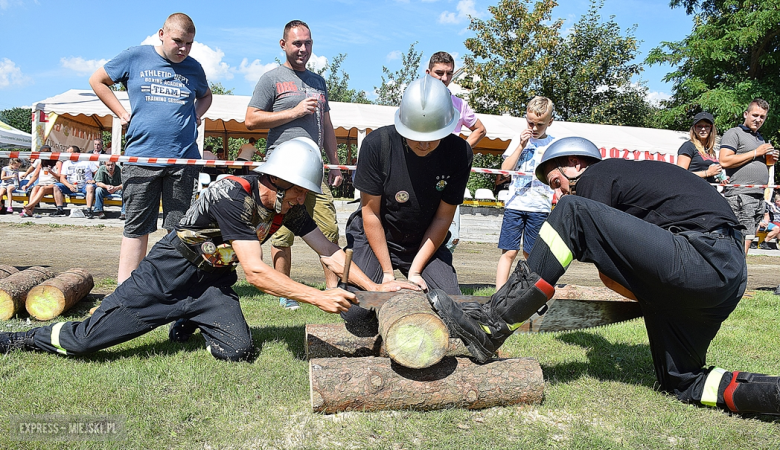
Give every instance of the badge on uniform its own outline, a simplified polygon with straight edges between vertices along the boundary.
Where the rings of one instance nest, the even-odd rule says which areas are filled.
[[[450,177],[442,174],[441,176],[437,176],[437,180],[438,180],[435,186],[436,190],[440,192],[444,190],[447,185],[447,181],[446,179]]]
[[[408,201],[409,199],[409,193],[405,191],[398,191],[395,196],[395,200],[399,203],[404,203]]]

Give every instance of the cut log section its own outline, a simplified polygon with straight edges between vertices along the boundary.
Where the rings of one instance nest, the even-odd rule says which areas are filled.
[[[313,412],[332,413],[348,411],[417,410],[431,410],[456,407],[474,409],[520,404],[540,404],[543,398],[544,382],[541,367],[534,358],[519,358],[495,360],[481,366],[466,358],[447,357],[434,366],[421,370],[405,368],[386,358],[367,357],[362,358],[321,358],[311,360],[309,373],[311,402]]]
[[[0,280],[0,320],[9,320],[20,310],[24,307],[27,295],[30,290],[37,285],[55,276],[55,273],[50,270],[43,267],[35,266],[13,274],[5,278]]]
[[[84,269],[75,268],[62,273],[51,279],[47,280],[31,289],[27,295],[25,305],[29,314],[39,320],[44,321],[53,319],[69,309],[88,294],[94,286],[93,276]]]
[[[13,266],[0,264],[0,279],[2,279],[20,271]]]
[[[379,326],[379,332],[389,357],[397,363],[409,368],[419,369],[429,367],[439,362],[446,354],[449,344],[449,333],[447,327],[432,309],[424,293],[410,291],[398,294],[387,301],[377,315]]]
[[[306,335],[305,343],[307,359],[337,357],[359,357],[374,356],[389,357],[382,343],[382,339],[380,335],[365,337],[357,336],[349,331],[343,323],[331,323],[327,324],[307,324],[305,329]],[[470,356],[469,352],[460,339],[451,337],[444,356]]]

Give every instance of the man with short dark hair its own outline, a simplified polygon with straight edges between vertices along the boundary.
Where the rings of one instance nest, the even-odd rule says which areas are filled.
[[[452,94],[451,95],[453,105],[460,115],[458,122],[453,130],[453,134],[459,135],[464,124],[471,132],[466,140],[473,149],[486,134],[486,128],[474,112],[464,100]],[[452,81],[455,68],[455,62],[452,56],[448,52],[441,51],[433,54],[430,59],[426,73],[442,81],[448,88]]]
[[[330,118],[327,88],[324,78],[305,67],[312,54],[313,42],[308,24],[299,20],[293,20],[285,25],[282,39],[278,42],[286,56],[285,62],[280,66],[264,74],[258,81],[247,109],[245,123],[248,129],[268,129],[266,159],[272,154],[276,146],[296,137],[308,137],[318,144],[325,152],[331,164],[339,164],[335,132]],[[329,183],[323,183],[321,194],[309,193],[306,202],[308,210],[320,229],[331,242],[338,243],[338,228],[333,200],[328,184],[338,187],[342,181],[342,175],[339,169],[329,169]],[[287,228],[281,228],[272,239],[272,258],[275,269],[289,276],[291,267],[291,247],[295,238]],[[323,265],[326,285],[330,289],[337,285],[338,279]],[[297,303],[282,296],[279,304],[287,309],[297,309]]]
[[[757,97],[749,105],[744,114],[744,123],[725,132],[722,138],[719,156],[720,163],[729,178],[729,184],[754,185],[763,185],[768,183],[769,168],[777,159],[778,152],[764,138],[758,131],[766,119],[769,108],[768,102]],[[727,187],[724,188],[723,194],[742,225],[746,227],[745,256],[749,252],[750,245],[765,212],[762,188]]]

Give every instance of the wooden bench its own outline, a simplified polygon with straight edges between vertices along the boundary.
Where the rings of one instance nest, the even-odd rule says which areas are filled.
[[[76,194],[72,195],[64,195],[65,204],[84,205],[86,204],[85,194]],[[110,194],[104,198],[104,206],[115,206],[122,207],[122,200],[120,194]],[[13,191],[13,200],[20,203],[27,204],[29,199],[26,192],[23,194],[17,191]],[[55,201],[52,195],[46,195],[41,199],[40,203],[55,204]],[[2,200],[7,201],[7,194],[2,196]]]

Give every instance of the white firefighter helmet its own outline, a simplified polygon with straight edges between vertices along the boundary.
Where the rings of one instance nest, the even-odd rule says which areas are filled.
[[[395,115],[395,129],[404,137],[416,141],[429,142],[441,139],[452,133],[460,115],[453,105],[450,93],[444,83],[429,75],[425,76],[410,83],[405,90],[400,106]]]

